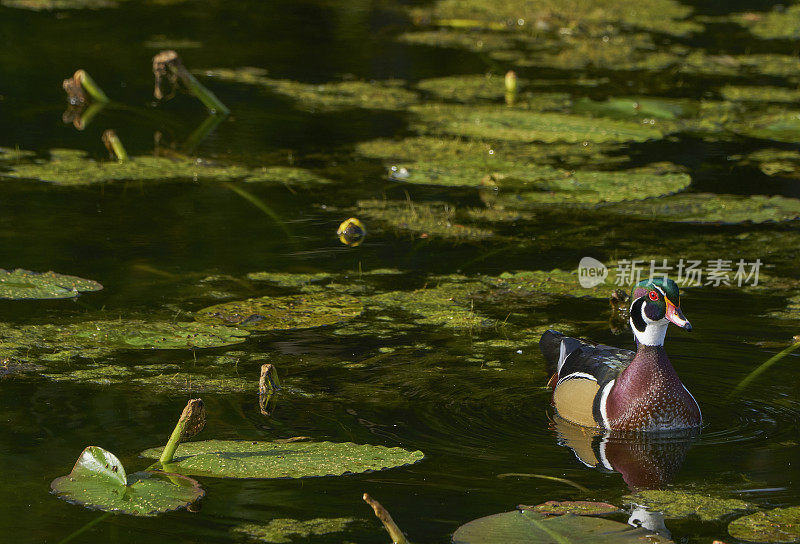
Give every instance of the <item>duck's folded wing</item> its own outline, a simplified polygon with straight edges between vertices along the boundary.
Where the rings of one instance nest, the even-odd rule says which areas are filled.
[[[629,365],[635,355],[633,351],[622,349],[600,344],[593,344],[581,339],[563,337],[558,364],[558,382],[574,378],[584,378],[593,379],[601,387],[618,376],[620,372]]]

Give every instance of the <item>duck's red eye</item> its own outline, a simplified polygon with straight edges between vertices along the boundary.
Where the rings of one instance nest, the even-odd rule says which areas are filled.
[[[659,297],[656,291],[651,291],[650,290],[649,295],[650,300],[655,301],[657,301]]]

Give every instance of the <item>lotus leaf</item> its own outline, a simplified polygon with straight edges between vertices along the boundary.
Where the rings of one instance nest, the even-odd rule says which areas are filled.
[[[412,106],[410,110],[419,115],[420,128],[429,132],[449,134],[473,138],[517,142],[593,142],[598,143],[635,141],[639,142],[663,137],[661,131],[649,125],[635,122],[593,118],[557,113],[541,113],[514,109],[503,106],[465,106],[450,104],[428,104],[420,106]]]
[[[643,490],[625,497],[628,502],[662,512],[666,519],[677,519],[695,516],[704,521],[711,521],[723,518],[735,512],[752,509],[752,505],[744,501],[736,499],[724,499],[703,494],[672,490]]]
[[[246,523],[234,527],[233,532],[237,534],[245,535],[260,542],[265,542],[275,544],[285,544],[294,541],[293,537],[307,539],[312,536],[330,534],[344,531],[357,520],[353,518],[319,518],[307,520],[286,519],[282,518],[272,520],[265,524]]]
[[[561,515],[565,514],[584,515],[603,515],[616,513],[621,510],[617,507],[608,503],[584,501],[549,501],[533,506],[528,506],[520,505],[517,509],[524,510],[530,510],[547,515]]]
[[[777,508],[772,510],[756,512],[733,520],[728,526],[728,531],[734,538],[750,542],[769,543],[788,543],[800,541],[800,507]]]
[[[747,196],[700,193],[687,193],[636,202],[636,206],[617,204],[605,206],[604,210],[623,215],[635,216],[639,218],[678,222],[707,223],[759,223],[794,220],[800,217],[800,200],[778,196],[751,195]]]
[[[0,298],[9,299],[46,299],[69,298],[77,297],[80,293],[100,290],[104,287],[97,282],[73,276],[59,274],[51,271],[43,273],[33,272],[21,269],[17,269],[12,271],[0,269]]]
[[[415,92],[404,89],[401,81],[346,81],[321,84],[311,84],[288,80],[268,78],[263,70],[250,68],[230,69],[219,68],[204,71],[205,75],[235,82],[256,85],[295,100],[299,106],[313,111],[355,108],[395,110],[404,109],[409,105],[418,102],[418,97]]]
[[[145,471],[127,475],[120,461],[111,453],[97,446],[90,446],[83,451],[69,475],[55,479],[51,484],[52,491],[61,499],[93,509],[138,516],[154,516],[162,513],[187,507],[204,496],[204,492],[196,480],[176,474]]]
[[[357,202],[357,214],[384,223],[401,232],[409,232],[424,237],[439,238],[459,240],[480,240],[493,237],[494,233],[489,230],[462,224],[458,220],[457,209],[448,203],[440,202],[415,203],[408,201],[362,200]]]
[[[316,291],[308,294],[280,297],[263,297],[225,303],[209,307],[196,312],[195,317],[198,321],[220,323],[255,330],[280,330],[316,327],[335,324],[358,316],[364,311],[360,300],[349,295],[325,291]]]
[[[672,541],[640,528],[635,528],[619,522],[598,518],[568,514],[554,517],[549,517],[531,510],[516,510],[474,520],[458,528],[453,535],[453,544],[491,544],[501,542],[505,544],[550,544],[556,542],[567,544],[627,544],[666,544]]]
[[[169,470],[189,475],[229,478],[297,478],[317,476],[332,476],[388,469],[418,462],[424,457],[422,451],[410,451],[397,447],[390,448],[379,446],[326,442],[272,442],[210,440],[180,444],[175,454],[174,462],[169,465]],[[163,449],[159,447],[141,452],[144,457],[158,459]]]

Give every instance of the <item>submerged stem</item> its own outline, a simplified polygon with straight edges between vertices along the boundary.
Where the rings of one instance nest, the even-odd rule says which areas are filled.
[[[783,350],[767,360],[747,375],[731,392],[728,396],[729,401],[731,399],[748,386],[750,382],[751,382],[775,363],[782,359],[800,347],[800,339],[796,336],[793,344]]]

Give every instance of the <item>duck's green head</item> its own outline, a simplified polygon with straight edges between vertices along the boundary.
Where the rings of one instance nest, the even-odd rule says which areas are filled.
[[[663,338],[666,331],[667,322],[670,322],[687,331],[691,331],[692,327],[690,323],[684,316],[680,307],[680,294],[678,286],[673,280],[665,278],[652,278],[638,283],[632,288],[630,321],[638,342],[653,345],[663,344]]]

